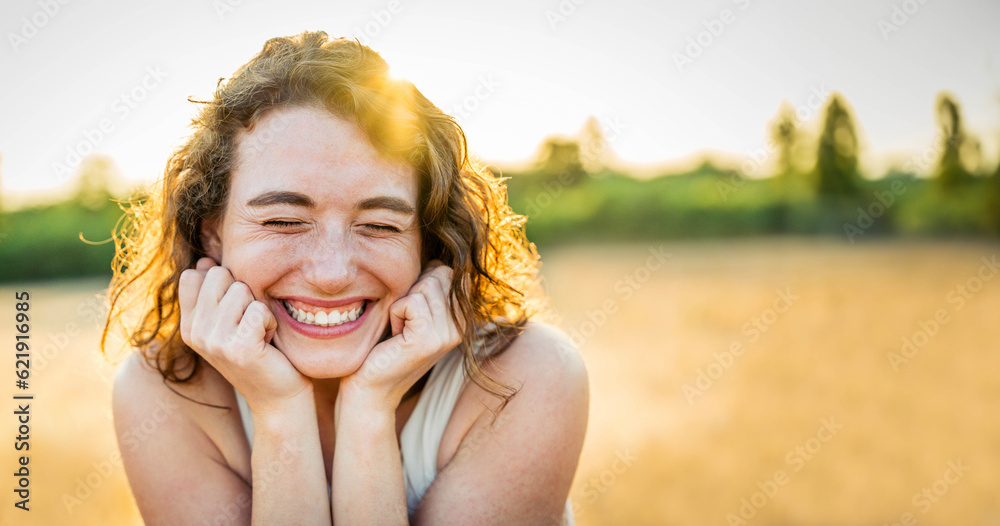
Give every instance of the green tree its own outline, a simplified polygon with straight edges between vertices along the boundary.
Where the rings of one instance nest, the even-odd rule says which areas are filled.
[[[796,122],[797,116],[794,109],[787,101],[783,101],[776,117],[772,122],[770,128],[770,138],[777,152],[777,156],[775,168],[775,184],[778,194],[778,203],[774,210],[773,221],[774,228],[779,231],[785,231],[788,223],[789,208],[796,169],[795,152],[799,136]]]
[[[770,131],[770,137],[777,150],[776,169],[775,175],[779,177],[789,177],[795,172],[795,149],[799,136],[796,122],[797,118],[795,111],[787,101],[783,101],[776,118],[772,123]]]
[[[580,145],[577,141],[557,138],[548,138],[542,145],[536,169],[544,178],[568,178],[571,182],[576,182],[584,176],[585,172],[581,159],[580,150]]]
[[[858,195],[860,184],[858,170],[858,141],[854,123],[846,103],[839,94],[833,93],[826,108],[825,118],[818,144],[816,167],[817,191],[820,197],[854,197]]]
[[[952,192],[967,183],[971,177],[962,162],[962,149],[968,140],[962,127],[960,107],[949,93],[941,93],[938,97],[936,114],[941,136],[941,154],[935,172],[939,188],[947,192]]]
[[[982,225],[986,232],[993,235],[1000,235],[1000,165],[999,163],[992,174],[986,178],[984,192],[983,220]]]

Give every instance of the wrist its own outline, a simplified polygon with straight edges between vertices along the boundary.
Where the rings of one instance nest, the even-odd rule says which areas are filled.
[[[335,403],[335,425],[338,430],[343,428],[338,425],[341,420],[351,423],[352,427],[357,426],[374,427],[391,426],[394,430],[396,408],[398,404],[393,405],[387,398],[374,396],[370,393],[349,388],[345,390],[343,385]]]
[[[259,425],[264,426],[271,424],[275,426],[285,426],[288,422],[297,420],[303,416],[314,415],[316,410],[314,395],[312,386],[308,385],[291,397],[279,400],[264,400],[251,404],[248,400],[248,405],[254,418],[255,426]]]
[[[358,381],[353,376],[342,379],[339,387],[337,399],[337,404],[360,409],[367,412],[371,411],[383,413],[389,412],[394,413],[401,401],[401,397],[380,389],[375,386]]]

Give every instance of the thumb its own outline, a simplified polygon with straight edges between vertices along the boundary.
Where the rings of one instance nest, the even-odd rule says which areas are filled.
[[[268,343],[273,336],[277,326],[276,320],[267,305],[260,301],[254,300],[247,308],[237,328],[237,335],[245,341],[252,342],[261,342]]]

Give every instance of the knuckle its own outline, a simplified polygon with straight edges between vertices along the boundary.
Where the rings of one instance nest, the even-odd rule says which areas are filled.
[[[252,292],[250,288],[246,283],[239,281],[234,281],[229,287],[227,292],[235,295],[239,299],[243,299],[248,297],[253,298]]]
[[[185,269],[180,275],[178,279],[178,293],[182,295],[186,295],[189,289],[195,285],[200,272],[193,269]]]
[[[219,266],[215,266],[206,271],[206,279],[223,279],[229,276],[229,272],[226,268]]]
[[[201,334],[192,331],[192,332],[188,334],[187,340],[185,342],[193,349],[201,352],[205,352],[209,351],[204,338]]]
[[[261,307],[265,308],[261,302],[257,301],[253,301],[247,308],[244,314],[244,320],[256,324],[262,323],[265,319],[265,314]],[[241,329],[243,326],[241,323]]]

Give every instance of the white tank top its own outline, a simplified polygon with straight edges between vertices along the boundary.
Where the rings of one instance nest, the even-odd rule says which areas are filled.
[[[407,502],[408,513],[411,519],[421,499],[437,475],[437,457],[442,437],[458,398],[467,380],[463,366],[463,355],[460,347],[456,347],[442,358],[432,369],[415,407],[402,430],[400,438],[400,450]],[[244,429],[251,448],[253,443],[253,426],[252,415],[244,397],[234,389]],[[567,499],[563,525],[574,526],[571,500]]]

